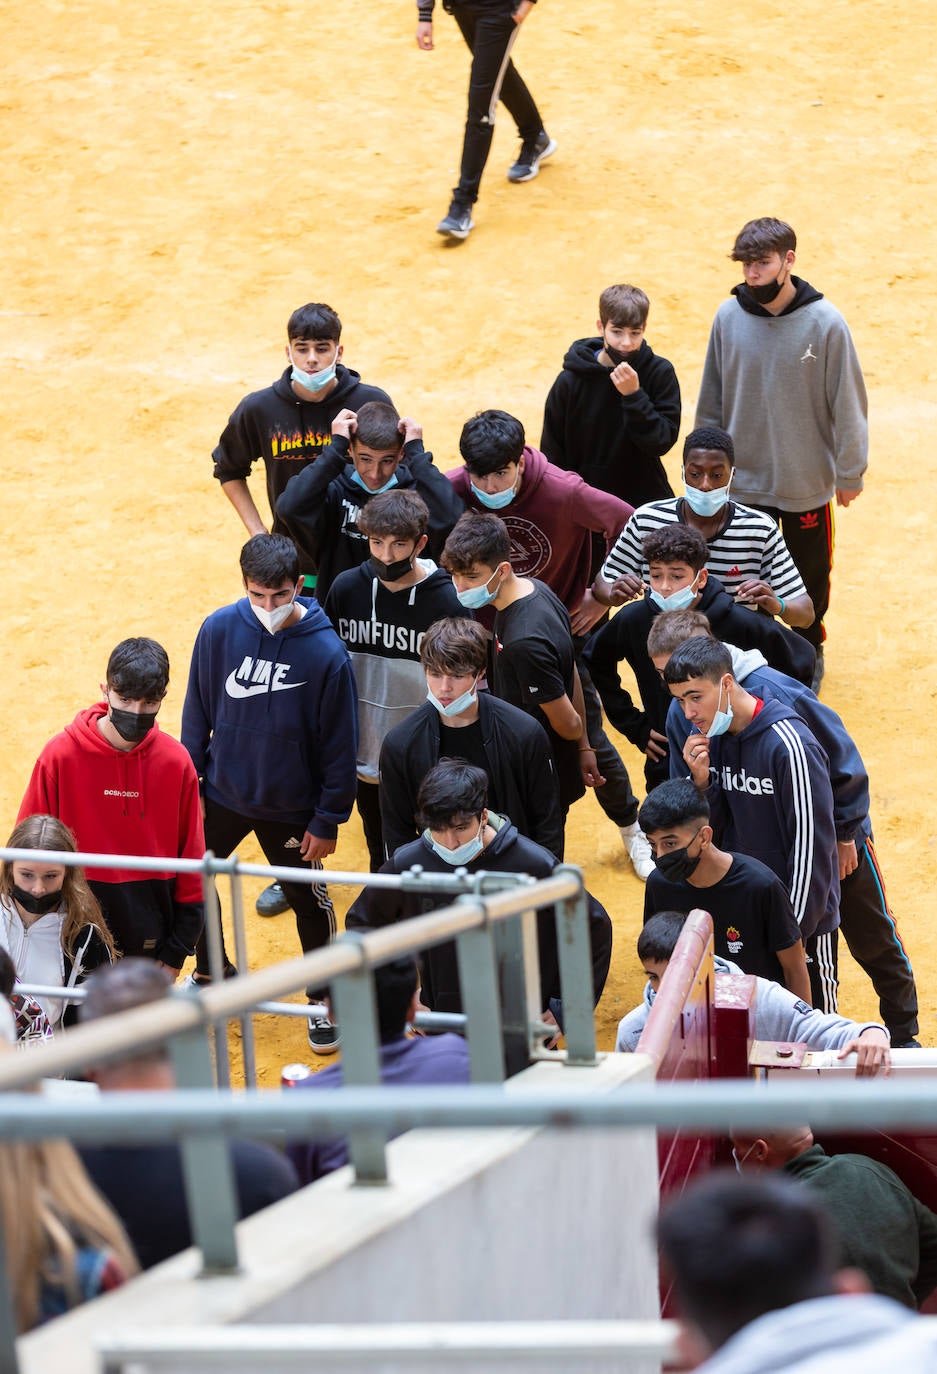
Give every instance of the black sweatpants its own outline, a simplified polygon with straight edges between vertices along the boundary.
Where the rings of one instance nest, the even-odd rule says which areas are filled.
[[[493,13],[490,9],[467,2],[457,4],[454,14],[472,56],[468,93],[468,106],[461,163],[459,185],[453,189],[453,196],[467,205],[474,204],[478,197],[480,183],[490,150],[498,100],[502,101],[515,121],[521,138],[535,140],[542,128],[541,117],[533,98],[509,57],[519,29],[509,13]]]
[[[365,781],[359,777],[357,781],[357,808],[362,824],[369,855],[370,872],[377,872],[385,861],[384,845],[380,808],[380,788],[378,783]]]
[[[830,584],[835,534],[833,506],[832,502],[815,509],[801,512],[782,511],[777,508],[752,505],[779,523],[786,544],[814,605],[816,617],[812,625],[795,631],[807,640],[815,649],[819,649],[827,636],[823,622],[830,600]]]
[[[811,999],[813,1007],[827,1014],[836,1014],[838,1010],[838,941],[839,929],[827,934],[809,937],[804,943],[811,989]]]
[[[879,998],[880,1014],[895,1044],[901,1044],[915,1037],[918,1031],[918,1000],[913,971],[888,904],[871,837],[858,847],[858,867],[841,882],[841,932],[851,955],[869,977]]]
[[[206,798],[205,809],[205,847],[219,857],[228,857],[248,834],[254,833],[270,865],[308,869],[310,865],[300,857],[300,848],[305,830],[304,825],[258,819],[242,815]],[[304,953],[327,945],[336,932],[335,913],[325,884],[295,884],[283,882],[283,891],[295,913],[297,933]],[[206,977],[210,975],[207,936],[203,931],[196,948],[196,972]],[[317,861],[311,866],[321,869],[321,864]]]
[[[605,733],[600,700],[588,671],[581,659],[580,651],[584,641],[577,640],[577,664],[583,692],[588,737],[596,756],[600,774],[607,780],[604,785],[594,790],[596,799],[609,818],[618,827],[628,826],[636,820],[639,804],[632,787],[626,765]]]

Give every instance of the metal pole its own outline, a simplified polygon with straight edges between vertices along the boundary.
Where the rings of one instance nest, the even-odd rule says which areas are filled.
[[[213,986],[220,987],[223,981],[224,963],[222,952],[222,934],[220,905],[213,876],[216,870],[215,854],[207,850],[202,863],[202,876],[204,911],[204,930],[208,948],[210,974]],[[218,1087],[230,1087],[230,1066],[228,1044],[227,1020],[212,1023],[212,1036],[215,1052],[215,1069]]]
[[[7,1262],[5,1235],[0,1230],[0,1374],[19,1374],[19,1364],[16,1349],[17,1325],[12,1296],[13,1290]]]
[[[334,979],[331,985],[331,997],[334,1002],[342,1038],[342,1067],[344,1084],[357,1087],[375,1087],[381,1084],[381,1062],[376,1000],[372,971],[367,966],[365,954],[361,948],[361,963],[358,969]],[[388,1180],[385,1145],[388,1134],[379,1127],[358,1128],[349,1133],[349,1156],[355,1170],[356,1184],[386,1184]],[[348,932],[340,938],[342,943],[361,944],[357,932]]]
[[[463,1008],[467,1016],[471,1082],[476,1083],[499,1083],[505,1078],[505,1056],[493,927],[488,925],[464,932],[456,938],[459,981]]]
[[[249,966],[248,962],[242,881],[236,867],[238,859],[235,853],[231,858],[232,867],[230,873],[232,919],[234,934],[236,964],[240,972],[246,972]],[[257,1087],[256,1061],[253,1019],[250,1009],[244,1009],[239,1017],[245,1086],[250,1090]]]
[[[595,1065],[596,1058],[593,976],[587,895],[580,869],[567,865],[561,865],[554,871],[578,879],[579,891],[575,896],[560,901],[556,906],[557,938],[560,966],[561,996],[568,1065]]]

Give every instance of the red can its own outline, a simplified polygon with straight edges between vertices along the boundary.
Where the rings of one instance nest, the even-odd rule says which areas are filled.
[[[286,1088],[291,1088],[311,1077],[313,1072],[309,1066],[301,1062],[286,1064],[281,1071],[281,1087]]]

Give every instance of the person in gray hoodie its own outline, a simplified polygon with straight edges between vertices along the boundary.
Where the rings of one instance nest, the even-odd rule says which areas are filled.
[[[870,1292],[868,1280],[860,1270],[837,1268],[837,1232],[826,1208],[799,1183],[781,1176],[744,1178],[720,1170],[695,1181],[665,1206],[656,1229],[664,1272],[671,1280],[682,1320],[678,1341],[679,1365],[702,1374],[879,1374],[894,1370],[922,1371],[937,1368],[937,1329],[900,1304]]]
[[[887,1075],[890,1068],[889,1036],[883,1025],[874,1022],[856,1023],[836,1014],[827,1014],[813,1008],[777,983],[758,977],[756,981],[755,1036],[758,1040],[806,1044],[810,1050],[838,1050],[840,1059],[856,1053],[856,1076],[873,1076],[881,1070]],[[617,1052],[635,1052],[659,986],[686,920],[685,913],[661,912],[649,919],[638,938],[637,955],[648,978],[641,1005],[629,1012],[619,1023],[615,1046]],[[717,974],[742,974],[743,970],[733,963],[716,956],[714,962]]]
[[[736,238],[731,257],[742,264],[744,280],[718,310],[713,323],[701,381],[695,424],[720,426],[732,434],[736,452],[735,496],[747,505],[766,511],[779,521],[787,545],[815,606],[815,623],[798,631],[819,651],[817,684],[822,676],[823,619],[829,606],[834,504],[845,508],[861,493],[868,454],[867,398],[862,372],[848,327],[840,312],[806,281],[792,275],[797,237],[789,224],[767,217],[747,222]]]

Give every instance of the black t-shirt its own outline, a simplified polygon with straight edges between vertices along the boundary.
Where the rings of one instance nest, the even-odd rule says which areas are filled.
[[[483,770],[490,776],[488,759],[485,750],[480,722],[476,721],[466,726],[454,727],[446,723],[445,718],[440,717],[440,757],[463,759],[468,763]],[[489,804],[496,809],[498,804],[489,787]]]
[[[578,741],[564,739],[555,732],[540,705],[567,696],[573,700],[576,668],[569,614],[550,588],[532,578],[534,591],[496,614],[490,659],[489,684],[493,693],[530,714],[546,729],[552,745],[557,768],[561,805],[566,809],[585,792],[580,771]]]
[[[761,862],[749,856],[734,853],[731,867],[723,878],[710,887],[695,887],[686,882],[670,883],[655,870],[648,877],[645,890],[644,921],[661,911],[688,912],[695,908],[710,912],[713,921],[715,954],[736,963],[746,972],[785,985],[783,973],[775,952],[793,946],[801,937],[787,890],[778,877]]]

